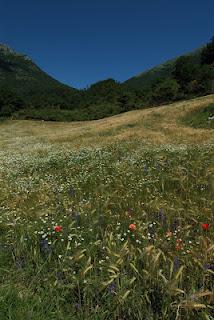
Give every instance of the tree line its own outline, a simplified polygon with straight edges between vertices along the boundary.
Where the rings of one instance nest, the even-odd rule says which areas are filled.
[[[131,110],[155,106],[180,100],[187,99],[203,95],[209,94],[214,92],[214,36],[209,43],[202,50],[200,56],[200,60],[196,62],[194,56],[190,55],[185,55],[178,58],[175,62],[171,75],[166,78],[159,78],[153,81],[149,87],[143,90],[130,88],[112,79],[97,82],[86,89],[69,91],[69,88],[59,88],[37,92],[29,92],[25,97],[21,97],[14,91],[4,88],[0,89],[0,117],[28,118],[69,121],[76,120],[87,120],[98,119],[117,114]]]

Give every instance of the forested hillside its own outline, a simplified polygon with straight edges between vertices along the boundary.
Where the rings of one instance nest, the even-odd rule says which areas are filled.
[[[17,119],[39,119],[59,121],[87,120],[98,119],[117,114],[131,110],[152,107],[180,100],[192,98],[209,94],[214,92],[214,37],[206,46],[191,53],[165,63],[128,80],[123,83],[118,82],[113,79],[109,79],[97,82],[86,89],[78,90],[65,85],[52,78],[44,72],[25,55],[19,54],[4,45],[0,45],[0,114],[1,118],[6,118],[10,117]]]

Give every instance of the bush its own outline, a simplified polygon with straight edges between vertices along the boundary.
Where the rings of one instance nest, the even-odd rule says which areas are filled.
[[[8,117],[12,115],[13,113],[14,112],[19,110],[23,108],[24,107],[24,103],[20,97],[19,97],[13,92],[9,90],[5,89],[1,89],[0,92],[0,116],[3,117]]]
[[[161,80],[156,83],[153,88],[152,97],[153,103],[158,104],[169,102],[176,100],[179,90],[179,86],[176,80],[172,79],[167,79],[165,80]]]

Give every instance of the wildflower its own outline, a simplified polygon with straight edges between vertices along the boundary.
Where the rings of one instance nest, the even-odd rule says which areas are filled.
[[[16,265],[18,269],[21,269],[25,267],[25,263],[24,258],[17,258],[15,262],[16,262]]]
[[[209,224],[207,223],[203,223],[202,226],[203,230],[207,231],[209,228]]]
[[[68,191],[68,195],[71,197],[75,197],[76,194],[75,189],[71,186]]]
[[[78,303],[76,303],[75,306],[76,309],[79,310],[81,309],[81,305]]]
[[[176,255],[173,262],[173,271],[176,272],[180,266],[180,261]]]
[[[172,231],[175,232],[178,226],[178,221],[176,220],[174,220],[171,226]]]
[[[81,216],[79,212],[75,212],[74,215],[74,220],[75,220],[78,227],[79,228],[81,220]]]
[[[210,264],[206,263],[205,265],[204,263],[204,269],[209,270],[210,270],[214,271],[214,264]]]
[[[61,226],[58,225],[54,227],[55,232],[61,232],[62,230],[62,226]]]
[[[107,288],[108,293],[115,293],[116,288],[116,284],[115,283],[111,283]]]
[[[57,280],[62,280],[64,276],[63,272],[59,271],[57,271],[55,276]]]
[[[45,253],[46,254],[51,253],[51,251],[52,251],[47,239],[41,239],[40,242],[40,249],[41,253]]]
[[[135,224],[131,224],[130,223],[129,228],[131,231],[135,231],[136,229],[136,225]]]
[[[171,231],[167,231],[166,236],[167,238],[172,236],[172,232]]]
[[[179,250],[178,251],[182,249],[181,245],[178,243],[177,243],[175,248],[177,249],[175,250]]]
[[[161,208],[158,213],[157,216],[158,223],[159,221],[165,229],[167,226],[166,216],[163,209]]]
[[[144,172],[147,173],[148,169],[148,165],[146,163],[144,167]]]
[[[131,218],[132,218],[133,213],[133,209],[131,208],[129,208],[128,211],[128,217]]]

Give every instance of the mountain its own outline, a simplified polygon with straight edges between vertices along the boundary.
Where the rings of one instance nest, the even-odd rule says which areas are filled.
[[[174,58],[149,70],[141,73],[133,77],[132,77],[124,82],[124,85],[136,89],[143,90],[149,88],[155,80],[160,79],[168,78],[172,78],[172,74],[177,58]],[[191,56],[193,60],[196,64],[199,64],[200,62],[201,53],[203,49],[203,47],[198,49],[197,49],[185,55],[186,56]]]
[[[92,85],[86,90],[77,90],[61,83],[51,77],[37,66],[28,56],[16,52],[4,44],[0,44],[0,117],[5,117],[12,116],[16,118],[28,119],[63,120],[69,121],[74,120],[89,120],[102,118],[130,110],[135,109],[136,101],[135,94],[133,89],[125,88],[113,79],[107,79],[96,83]]]
[[[4,44],[0,44],[0,88],[11,90],[16,93],[28,103],[32,103],[32,100],[37,101],[38,105],[42,98],[45,102],[46,99],[54,102],[54,99],[59,100],[59,96],[61,96],[61,99],[66,105],[68,101],[78,90],[75,89],[61,83],[53,78],[43,71],[26,55],[18,53],[13,50]]]
[[[74,121],[99,119],[132,110],[153,107],[184,99],[188,99],[209,94],[214,92],[214,38],[204,47],[196,50],[188,54],[169,61],[130,79],[121,84],[113,79],[108,79],[100,81],[83,90],[77,90],[59,82],[40,69],[28,56],[18,53],[5,45],[0,44],[0,119],[10,117],[17,119],[39,119],[57,121]]]

